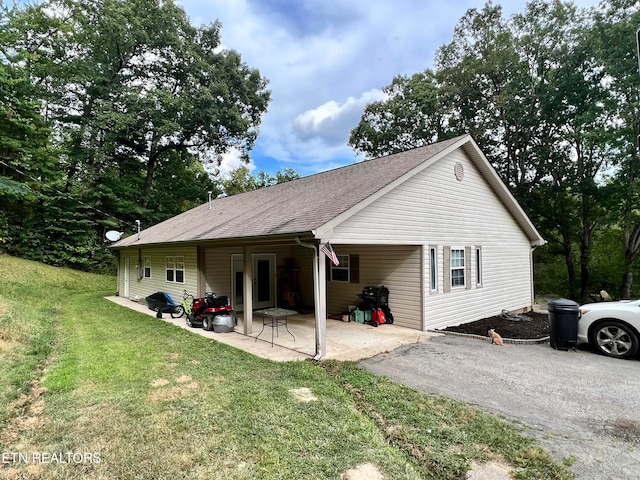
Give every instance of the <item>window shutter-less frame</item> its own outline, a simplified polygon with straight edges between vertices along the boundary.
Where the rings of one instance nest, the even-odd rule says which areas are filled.
[[[359,255],[349,254],[349,283],[360,283],[359,274]],[[326,274],[328,279],[332,279],[331,270],[333,266],[329,259],[325,256],[326,270]]]
[[[451,246],[444,246],[443,249],[443,292],[447,293],[451,291]]]
[[[471,246],[467,246],[465,249],[465,289],[471,289],[472,280],[471,257]]]

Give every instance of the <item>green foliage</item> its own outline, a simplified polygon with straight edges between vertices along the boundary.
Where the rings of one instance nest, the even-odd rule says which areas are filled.
[[[172,0],[47,0],[37,3],[22,3],[0,8],[0,197],[7,202],[0,203],[0,232],[3,248],[13,253],[57,265],[68,265],[84,269],[109,269],[113,264],[103,245],[105,221],[113,228],[128,231],[138,218],[146,225],[157,223],[206,201],[208,192],[218,195],[222,190],[208,173],[232,147],[246,159],[256,139],[261,117],[270,99],[267,82],[257,70],[246,65],[236,51],[221,49],[220,23],[197,27],[191,24],[184,10]]]
[[[6,251],[24,258],[58,266],[67,266],[83,271],[112,270],[114,266],[112,255],[104,250],[102,239],[98,237],[98,227],[92,219],[91,212],[76,199],[66,196],[41,196],[34,202],[15,202],[10,210],[3,213],[4,222],[0,226],[0,237]]]
[[[44,120],[40,115],[37,99],[33,97],[31,84],[27,75],[20,67],[0,63],[0,160],[13,166],[32,174],[40,174],[47,171],[50,162],[46,155],[46,148],[49,132]],[[8,174],[0,170],[3,175]]]
[[[31,191],[27,185],[23,183],[15,181],[10,178],[0,176],[0,198],[4,197],[14,199],[22,199],[26,197]]]
[[[242,165],[227,174],[220,182],[224,194],[228,196],[253,190],[264,187],[281,183],[300,178],[299,174],[292,169],[286,169],[277,172],[275,176],[270,175],[264,171],[259,171],[255,176],[251,174],[248,167]]]
[[[395,77],[390,85],[384,88],[387,99],[368,104],[359,123],[352,131],[349,142],[356,152],[365,154],[369,157],[386,155],[412,148],[423,146],[454,135],[456,130],[448,129],[442,95],[433,72],[428,70],[410,77],[404,76]]]

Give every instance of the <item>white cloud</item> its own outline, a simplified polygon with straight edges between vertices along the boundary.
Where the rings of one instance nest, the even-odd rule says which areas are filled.
[[[252,155],[256,168],[272,173],[283,168],[293,168],[303,175],[354,161],[354,153],[346,144],[350,132],[357,124],[366,103],[378,100],[382,90],[397,75],[410,75],[432,67],[438,47],[451,41],[454,28],[469,8],[483,8],[486,0],[397,0],[393,1],[365,0],[280,1],[272,0],[182,0],[182,4],[194,24],[209,23],[218,19],[223,23],[221,35],[224,46],[238,51],[249,66],[257,68],[269,81],[272,98],[268,113],[264,115],[258,140]],[[502,1],[505,16],[524,11],[526,0]],[[598,0],[578,0],[580,5],[595,5]]]
[[[384,99],[385,95],[381,90],[374,89],[364,93],[359,98],[349,97],[343,104],[332,100],[323,104],[316,108],[308,110],[297,116],[293,123],[293,129],[299,139],[306,140],[315,137],[319,138],[329,145],[343,145],[347,142],[350,132],[357,124],[367,104]]]
[[[217,168],[220,177],[224,177],[228,176],[229,172],[234,170],[241,166],[247,166],[251,172],[256,169],[255,165],[251,160],[247,165],[241,158],[241,152],[233,147],[229,152],[222,155],[221,164]]]

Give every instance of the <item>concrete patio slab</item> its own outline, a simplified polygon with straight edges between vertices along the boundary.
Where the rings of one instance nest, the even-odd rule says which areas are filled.
[[[240,349],[260,357],[278,361],[296,361],[310,359],[315,355],[315,318],[313,314],[296,314],[288,318],[288,328],[293,338],[282,325],[274,333],[273,347],[271,341],[271,327],[266,326],[261,334],[262,326],[262,319],[258,317],[253,318],[253,334],[243,335],[243,320],[241,315],[234,333],[218,333],[206,331],[201,328],[191,328],[186,325],[185,317],[174,319],[166,312],[159,321],[168,322],[197,334]],[[441,335],[431,332],[425,332],[393,325],[382,325],[378,327],[354,322],[343,322],[339,320],[327,319],[327,359],[358,361],[383,353],[392,351],[400,346],[425,342],[432,337]],[[156,313],[148,308],[146,304],[137,302],[120,296],[111,296],[106,299],[125,307],[155,317]]]

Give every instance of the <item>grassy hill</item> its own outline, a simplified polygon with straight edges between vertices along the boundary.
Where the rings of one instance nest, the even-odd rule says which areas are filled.
[[[519,478],[542,479],[573,478],[566,467],[553,462],[548,454],[516,428],[495,417],[449,399],[423,395],[359,369],[354,363],[306,362],[277,363],[265,360],[107,301],[102,297],[113,293],[116,279],[50,267],[0,254],[0,421],[1,477],[35,479],[337,479],[348,470],[364,465],[388,479],[463,479],[472,462],[496,459],[513,466]]]

